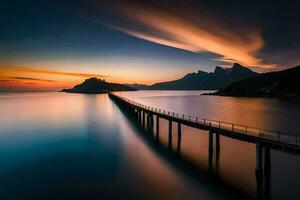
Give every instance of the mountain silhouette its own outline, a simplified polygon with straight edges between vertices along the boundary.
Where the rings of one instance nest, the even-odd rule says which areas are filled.
[[[234,82],[247,78],[256,76],[259,74],[237,63],[236,63],[230,68],[224,68],[217,66],[214,71],[210,73],[202,71],[198,71],[197,73],[190,73],[186,75],[181,79],[167,82],[157,83],[152,85],[147,88],[153,90],[215,90],[223,88]]]
[[[295,97],[300,98],[300,66],[299,66],[285,70],[276,72],[272,72],[261,74],[257,76],[239,81],[231,84],[225,88],[218,91],[213,94],[217,95],[226,96],[249,97],[291,97]]]
[[[95,78],[89,78],[91,79],[87,79],[82,83],[75,86],[71,89],[65,89],[61,90],[64,92],[75,93],[82,93],[95,94],[106,93],[112,91],[133,91],[137,89],[134,89],[125,85],[113,83],[109,83],[104,80],[99,79]]]
[[[141,84],[135,83],[133,84],[124,84],[127,86],[133,88],[137,90],[149,90],[149,86],[145,84]]]

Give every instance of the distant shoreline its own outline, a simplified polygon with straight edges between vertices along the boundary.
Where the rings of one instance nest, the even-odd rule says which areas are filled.
[[[109,92],[106,91],[92,92],[85,91],[87,92],[82,91],[78,92],[79,91],[72,91],[72,89],[64,89],[57,92],[73,93],[82,94],[105,94]]]
[[[214,92],[210,93],[204,93],[200,95],[207,96],[212,96],[227,97],[244,98],[258,98],[273,99],[290,100],[300,100],[300,98],[296,95],[277,95],[279,96],[273,95],[274,96],[270,95],[250,95],[252,96],[248,95],[230,95],[222,94],[218,94],[218,92]]]

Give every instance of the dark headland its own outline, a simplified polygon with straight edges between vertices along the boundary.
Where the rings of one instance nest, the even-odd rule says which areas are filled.
[[[75,93],[97,94],[106,93],[112,91],[134,91],[137,89],[134,89],[128,86],[120,84],[105,82],[107,81],[96,78],[89,78],[91,79],[86,79],[84,82],[75,86],[71,89],[63,89],[62,92]]]
[[[238,97],[266,97],[271,98],[275,97],[280,98],[291,98],[300,99],[300,66],[299,66],[285,70],[276,72],[272,72],[261,74],[257,76],[241,80],[237,82],[231,84],[225,88],[218,91],[209,95],[229,96]]]

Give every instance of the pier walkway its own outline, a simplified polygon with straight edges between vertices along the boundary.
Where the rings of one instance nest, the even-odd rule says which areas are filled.
[[[174,133],[177,133],[177,139],[176,152],[180,157],[180,153],[182,130],[181,125],[185,125],[194,128],[208,131],[208,168],[209,172],[213,172],[213,165],[214,161],[219,166],[219,155],[221,150],[220,145],[220,135],[247,142],[252,143],[256,145],[256,158],[255,170],[257,182],[257,190],[260,197],[270,193],[271,173],[271,153],[270,148],[292,154],[300,155],[300,135],[269,130],[249,126],[202,118],[194,117],[144,105],[118,95],[113,93],[108,93],[109,97],[119,106],[135,118],[140,125],[148,131],[155,133],[155,137],[159,142],[160,126],[160,119],[164,119],[168,121],[168,149],[172,150],[172,140]],[[177,124],[177,131],[172,130],[173,128],[173,123]]]
[[[181,125],[185,125],[194,128],[208,131],[208,147],[209,149],[208,162],[209,170],[212,166],[214,153],[217,159],[220,151],[220,135],[247,142],[256,144],[256,172],[258,179],[262,180],[263,179],[258,177],[265,177],[266,180],[269,180],[271,160],[270,149],[281,151],[292,154],[300,155],[300,136],[295,134],[285,133],[242,125],[219,121],[194,117],[148,106],[136,102],[113,93],[108,93],[109,97],[118,105],[135,117],[142,127],[151,132],[156,133],[156,139],[159,140],[160,124],[160,119],[164,119],[168,121],[168,148],[172,150],[172,139],[175,131],[173,131],[173,123],[177,123],[177,154],[180,155],[180,151],[182,131]]]
[[[145,115],[149,116],[150,120],[153,120],[153,116],[156,116],[157,123],[156,124],[156,128],[159,129],[159,118],[161,118],[177,123],[186,125],[191,127],[210,131],[210,132],[226,136],[232,138],[241,140],[253,143],[259,143],[264,146],[267,146],[271,148],[291,153],[300,154],[300,135],[289,133],[285,133],[277,131],[253,127],[249,126],[214,120],[195,117],[164,110],[162,109],[156,108],[141,104],[126,98],[117,95],[112,93],[109,93],[110,98],[117,100],[118,103],[129,107],[135,111],[136,115],[141,116],[141,121],[146,117]]]

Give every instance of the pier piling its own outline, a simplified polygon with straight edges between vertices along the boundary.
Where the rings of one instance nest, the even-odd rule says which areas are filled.
[[[156,140],[159,141],[159,117],[160,116],[156,115]]]
[[[145,111],[143,111],[142,120],[142,127],[146,126],[145,125],[145,115],[146,115]]]
[[[262,148],[260,142],[256,143],[256,173],[259,177],[260,176],[262,175]]]
[[[213,161],[213,133],[210,129],[209,131],[208,144],[208,169],[209,173],[212,173]]]
[[[218,151],[219,153],[220,149],[220,135],[218,132],[214,135],[216,135],[216,139],[215,144],[216,142],[216,151]]]
[[[168,148],[171,149],[172,149],[172,122],[173,121],[169,120],[169,136],[168,134],[169,138],[168,136],[169,139],[168,144]]]
[[[153,129],[154,125],[153,115],[151,114],[149,114],[149,129],[151,133],[153,133]]]
[[[270,199],[271,187],[271,161],[270,148],[266,147],[264,149],[264,199]]]
[[[178,130],[177,128],[178,135],[177,146],[177,155],[180,156],[181,141],[181,123],[178,122],[177,126]]]

